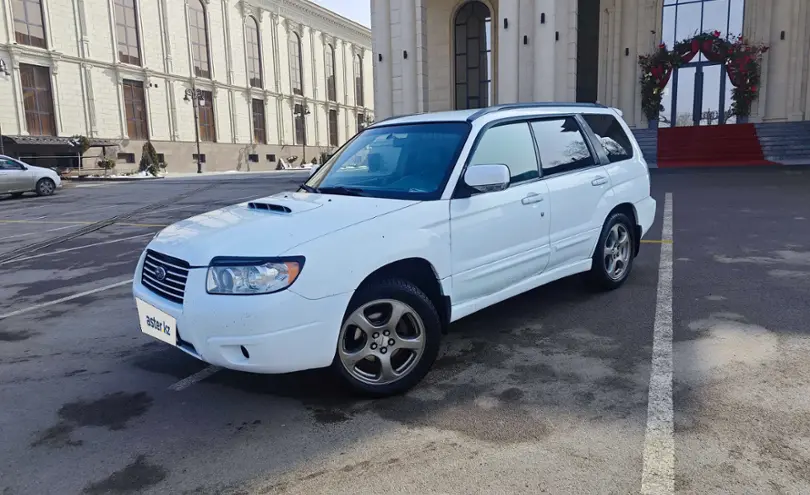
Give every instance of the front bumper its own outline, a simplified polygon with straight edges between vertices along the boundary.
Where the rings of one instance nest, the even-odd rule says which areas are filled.
[[[178,347],[185,352],[205,362],[231,369],[259,373],[284,373],[329,366],[333,360],[342,319],[352,294],[347,293],[314,300],[307,299],[290,290],[264,295],[238,296],[212,295],[207,293],[205,287],[206,268],[194,268],[189,271],[183,305],[171,302],[154,293],[140,282],[144,255],[142,255],[137,267],[133,283],[133,296],[169,314],[177,320]],[[242,355],[242,345],[248,350],[249,358]]]
[[[645,236],[651,227],[654,221],[655,217],[657,203],[652,197],[648,197],[634,204],[637,216],[637,221],[641,229],[641,237]]]

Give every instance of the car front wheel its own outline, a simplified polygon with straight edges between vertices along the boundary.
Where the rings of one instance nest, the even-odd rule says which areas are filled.
[[[47,178],[43,178],[38,181],[36,185],[36,193],[40,196],[48,196],[53,194],[56,188],[55,184],[53,180]]]
[[[441,324],[437,310],[426,294],[408,280],[392,279],[371,284],[359,290],[348,309],[340,331],[333,369],[351,389],[363,395],[375,397],[383,397],[404,393],[415,385],[426,375],[436,358],[440,346]]]
[[[634,244],[634,231],[632,221],[623,213],[614,213],[608,217],[603,227],[593,258],[593,262],[590,277],[596,289],[610,290],[620,287],[626,280],[631,272],[634,258],[633,248]]]

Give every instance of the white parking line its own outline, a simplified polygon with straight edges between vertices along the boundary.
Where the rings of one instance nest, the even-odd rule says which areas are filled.
[[[673,202],[671,193],[666,193],[663,216],[662,242],[659,266],[656,307],[653,340],[652,363],[648,396],[648,411],[643,458],[643,467],[641,493],[645,495],[674,494],[674,417],[672,392],[673,384],[673,318],[672,313],[673,247]]]
[[[208,378],[222,369],[220,367],[211,365],[196,373],[170,386],[169,389],[173,391],[181,391],[196,383]]]
[[[150,233],[141,234],[124,238],[117,239],[95,243],[85,245],[71,248],[62,249],[50,252],[30,256],[15,258],[4,262],[0,262],[0,266],[11,263],[39,258],[73,251],[104,245],[116,243],[138,238],[149,236],[154,236],[156,232],[148,232]]]
[[[0,320],[14,316],[23,314],[40,309],[70,301],[79,298],[132,283],[133,279],[128,279],[98,288],[86,291],[52,301],[36,305],[26,308],[8,313],[0,315]]]

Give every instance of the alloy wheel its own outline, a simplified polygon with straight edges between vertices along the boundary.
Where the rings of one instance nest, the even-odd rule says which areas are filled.
[[[386,385],[400,380],[414,369],[425,352],[426,334],[424,324],[421,318],[413,308],[403,302],[391,299],[381,299],[369,302],[356,309],[347,319],[341,329],[338,346],[338,353],[343,366],[353,378],[370,385]]]
[[[621,223],[617,223],[612,227],[605,240],[604,249],[604,264],[606,272],[609,278],[615,281],[620,280],[625,274],[629,265],[631,254],[631,238],[627,227]]]

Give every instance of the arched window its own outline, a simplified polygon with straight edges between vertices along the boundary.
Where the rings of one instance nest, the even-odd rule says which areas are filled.
[[[247,54],[247,68],[250,86],[262,89],[263,85],[261,55],[259,29],[257,20],[252,16],[248,16],[245,25],[246,50]]]
[[[359,54],[354,57],[355,92],[355,96],[356,106],[364,106],[364,95],[363,72],[363,62],[362,55]]]
[[[336,85],[335,70],[336,64],[334,47],[330,44],[326,44],[324,56],[325,64],[325,71],[327,91],[327,96],[329,101],[336,101]]]
[[[292,32],[288,39],[289,59],[290,72],[292,92],[297,95],[303,95],[303,67],[302,54],[301,39],[297,33]]]
[[[488,106],[492,98],[491,72],[492,62],[492,19],[490,9],[481,1],[471,1],[463,5],[456,14],[454,22],[454,57],[455,103],[456,109],[482,108]]]
[[[198,77],[211,78],[209,55],[209,48],[205,8],[201,0],[190,0],[188,5],[189,27],[189,31],[192,55],[192,61],[194,69],[194,74]]]

